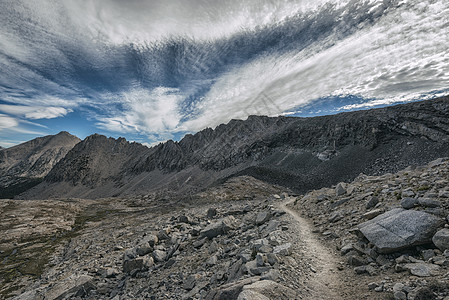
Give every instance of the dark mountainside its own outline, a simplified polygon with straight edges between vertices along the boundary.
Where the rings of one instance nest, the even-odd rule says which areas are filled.
[[[235,176],[249,175],[268,182],[283,185],[298,193],[352,179],[361,173],[375,175],[398,171],[410,165],[421,165],[440,157],[449,156],[449,97],[442,98],[378,109],[352,112],[314,118],[270,117],[251,116],[246,121],[232,120],[228,124],[218,126],[215,130],[206,129],[194,135],[187,135],[179,142],[169,141],[152,148],[147,147],[121,139],[117,140],[98,135],[91,136],[76,145],[48,174],[42,183],[20,196],[24,198],[77,197],[93,198],[144,193],[158,189],[166,189],[187,195]]]
[[[82,140],[66,132],[62,132],[56,135],[41,137],[7,149],[0,149],[0,198],[6,198],[11,197],[18,193],[22,192],[42,181],[43,177],[47,175],[55,164],[65,156],[74,145]]]

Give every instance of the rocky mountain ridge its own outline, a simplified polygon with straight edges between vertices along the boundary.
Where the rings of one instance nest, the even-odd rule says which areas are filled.
[[[343,180],[349,180],[361,173],[374,175],[397,171],[409,165],[420,165],[437,158],[449,155],[449,105],[448,97],[365,111],[358,111],[314,118],[264,117],[251,116],[245,121],[233,120],[214,129],[206,129],[194,135],[187,135],[179,142],[168,141],[150,149],[123,139],[115,140],[96,135],[87,138],[75,147],[54,167],[41,184],[22,196],[28,198],[64,196],[93,198],[118,195],[141,194],[158,189],[168,189],[185,194],[191,194],[233,176],[248,175],[273,183],[284,185],[298,192],[331,185]]]
[[[65,157],[69,150],[81,140],[67,132],[61,132],[58,134],[37,138],[19,145],[5,149],[0,149],[0,197],[7,197],[28,188],[34,184],[38,183],[48,174],[55,164]]]

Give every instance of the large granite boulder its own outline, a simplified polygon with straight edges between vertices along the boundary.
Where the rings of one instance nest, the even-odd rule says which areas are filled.
[[[437,230],[444,222],[444,220],[434,215],[426,213],[421,211],[407,210],[400,208],[396,208],[378,216],[375,218],[359,225],[360,232],[372,243],[377,247],[380,253],[387,253],[396,251],[413,246],[429,243]]]

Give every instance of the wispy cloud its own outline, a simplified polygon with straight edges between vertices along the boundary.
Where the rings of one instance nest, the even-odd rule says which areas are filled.
[[[40,124],[41,120],[69,118],[71,112],[86,111],[98,129],[113,134],[136,134],[150,143],[172,137],[177,133],[194,131],[253,114],[279,115],[301,107],[313,105],[317,100],[327,97],[353,95],[366,100],[362,103],[341,104],[341,110],[357,109],[427,97],[434,91],[447,90],[449,82],[449,27],[447,22],[449,3],[443,0],[339,1],[284,0],[280,1],[263,0],[237,1],[176,0],[158,1],[73,0],[58,2],[43,0],[38,2],[6,0],[0,3],[0,101],[0,129],[26,128],[25,123]]]
[[[60,107],[52,107],[32,106],[14,105],[10,105],[0,104],[0,111],[4,112],[11,115],[21,116],[27,118],[25,119],[30,119],[34,120],[39,119],[49,119],[61,117],[65,116],[65,115],[73,110]]]

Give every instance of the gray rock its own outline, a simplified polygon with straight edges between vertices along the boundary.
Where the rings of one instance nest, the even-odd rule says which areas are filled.
[[[408,197],[401,199],[401,206],[405,209],[410,209],[414,207],[418,204],[418,199],[409,197]]]
[[[393,295],[395,300],[407,300],[407,295],[402,291],[397,291],[396,293],[395,291]]]
[[[44,299],[63,299],[65,295],[72,293],[76,293],[80,290],[85,289],[91,289],[93,285],[92,283],[93,279],[91,276],[85,275],[76,276],[78,275],[73,275],[68,278],[60,282],[55,285],[44,295]]]
[[[366,205],[366,209],[370,209],[376,206],[379,202],[379,201],[378,197],[374,196],[373,196],[367,201]]]
[[[190,275],[184,280],[183,284],[183,288],[186,290],[192,290],[195,286],[197,278],[195,275]]]
[[[421,251],[421,254],[424,260],[424,261],[428,261],[431,258],[435,256],[434,250],[432,249],[429,249]]]
[[[359,266],[354,268],[354,271],[358,274],[364,274],[366,273],[370,275],[371,276],[377,275],[377,271],[373,266],[367,265],[362,265],[364,266]]]
[[[377,247],[380,253],[387,253],[396,251],[413,246],[424,244],[430,242],[433,235],[442,224],[443,220],[433,215],[418,211],[410,210],[405,210],[401,208],[397,208],[389,211],[359,225],[360,232],[372,243]]]
[[[237,300],[269,300],[271,299],[255,291],[251,290],[243,290],[238,296]]]
[[[298,294],[292,289],[280,284],[270,280],[262,280],[252,284],[244,286],[242,290],[251,290],[259,293],[271,299],[296,299]]]
[[[396,292],[403,291],[404,287],[404,284],[400,283],[396,283],[393,287],[393,292]]]
[[[136,252],[139,256],[143,256],[148,254],[152,252],[154,250],[148,245],[141,245],[136,248]]]
[[[286,243],[275,247],[273,251],[273,255],[274,254],[282,256],[288,256],[292,254],[292,247],[291,243]]]
[[[367,264],[368,262],[368,261],[358,255],[349,255],[347,259],[349,264],[353,266],[362,266]]]
[[[193,223],[191,219],[189,219],[191,218],[185,215],[182,215],[178,217],[178,222],[181,223],[191,224]]]
[[[243,289],[244,286],[249,285],[259,280],[261,278],[256,276],[257,277],[253,277],[245,279],[235,282],[223,285],[218,288],[212,290],[206,295],[205,300],[222,300],[237,299],[239,295]]]
[[[206,228],[201,231],[200,236],[202,237],[206,237],[210,239],[211,239],[219,235],[223,235],[229,231],[238,227],[236,219],[232,216],[228,216],[216,222],[209,224]]]
[[[117,269],[113,268],[107,268],[104,273],[104,276],[107,278],[113,278],[117,276],[118,274],[119,276],[119,271]]]
[[[144,241],[148,243],[151,247],[154,247],[158,242],[158,238],[157,236],[153,234],[150,234],[145,236]]]
[[[218,259],[216,255],[211,256],[206,262],[206,265],[209,266],[213,266],[217,264]]]
[[[166,257],[167,257],[167,253],[165,251],[159,250],[154,250],[153,253],[153,257],[156,262],[161,262],[165,261]]]
[[[340,196],[346,193],[347,192],[345,186],[346,188],[346,184],[342,182],[338,184],[337,185],[335,189],[335,192],[337,196]]]
[[[261,225],[268,221],[269,220],[271,216],[269,212],[265,211],[262,211],[257,214],[255,221],[256,225]]]
[[[444,251],[449,249],[449,230],[448,228],[444,228],[440,230],[433,236],[432,241],[441,251]]]
[[[273,266],[274,265],[279,262],[277,255],[273,253],[268,253],[267,256],[267,262],[271,265]]]
[[[355,248],[352,247],[354,246],[352,245],[354,244],[350,243],[342,247],[340,251],[341,255],[344,255],[348,253]]]
[[[411,274],[420,277],[424,277],[435,276],[439,274],[440,267],[436,265],[427,263],[408,263],[403,266],[404,270],[409,270]]]
[[[369,211],[362,215],[362,217],[368,220],[370,220],[380,215],[384,212],[382,209],[375,209],[370,211]]]
[[[244,251],[239,254],[238,253],[238,258],[242,260],[243,263],[245,263],[251,260],[252,256],[251,258],[251,251],[248,249]]]
[[[203,246],[206,242],[207,241],[207,237],[205,237],[203,238],[198,240],[194,242],[193,242],[192,246],[193,244],[194,248],[199,248]]]
[[[123,260],[133,259],[137,256],[136,249],[132,248],[133,249],[126,249],[123,255]]]
[[[128,273],[130,273],[135,270],[141,271],[146,270],[151,267],[154,263],[154,261],[152,257],[148,257],[146,256],[144,257],[128,260],[123,261],[123,272]]]
[[[402,192],[401,194],[402,198],[410,197],[414,197],[415,195],[415,194],[411,189],[407,189],[403,191]]]
[[[259,239],[252,241],[251,240],[252,249],[257,252],[260,252],[260,249],[264,246],[270,246],[270,244],[268,240],[264,238],[263,239]]]
[[[258,253],[255,258],[257,266],[260,267],[264,266],[265,264],[266,256],[265,258],[263,254]]]
[[[280,226],[280,222],[276,220],[270,220],[267,225],[267,227],[263,230],[267,233],[270,233],[276,230]]]
[[[279,271],[274,269],[270,269],[269,271],[262,274],[261,276],[261,280],[266,280],[277,281],[280,275],[280,273]]]
[[[418,204],[424,207],[428,207],[432,208],[439,207],[441,205],[440,201],[428,198],[418,198]]]
[[[341,212],[337,211],[337,212],[332,213],[329,218],[329,222],[332,223],[336,222],[342,219],[343,219],[343,214],[342,216]]]
[[[158,232],[157,236],[158,240],[168,240],[170,238],[169,235],[170,231],[167,227],[166,229],[162,229]]]
[[[207,218],[210,219],[214,217],[217,213],[217,212],[216,208],[209,208],[207,211]]]
[[[438,196],[438,197],[443,198],[449,198],[449,191],[439,191]]]

